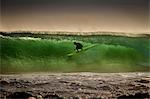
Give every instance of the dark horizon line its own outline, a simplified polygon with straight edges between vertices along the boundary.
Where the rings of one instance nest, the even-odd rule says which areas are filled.
[[[44,31],[20,31],[6,32],[1,32],[0,30],[0,35],[5,36],[16,36],[14,35],[18,36],[21,35],[19,36],[23,35],[28,37],[28,35],[34,35],[32,36],[37,35],[45,35],[60,36],[117,36],[132,37],[150,37],[150,33],[144,33],[136,34],[132,33],[120,32],[107,32],[105,31],[101,32],[103,31],[99,32],[64,32],[60,31],[62,32],[58,32],[54,31],[56,32]],[[91,34],[88,34],[89,33]]]

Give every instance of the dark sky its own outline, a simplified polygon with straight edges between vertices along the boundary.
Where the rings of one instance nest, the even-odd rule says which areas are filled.
[[[113,31],[134,32],[147,32],[148,30],[148,4],[149,0],[1,0],[1,5],[2,22],[3,30],[11,31],[14,30],[24,30],[45,31],[98,31]]]

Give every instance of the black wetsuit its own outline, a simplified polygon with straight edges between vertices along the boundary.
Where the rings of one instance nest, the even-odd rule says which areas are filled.
[[[83,45],[80,43],[78,43],[74,42],[74,45],[76,45],[76,49],[79,53],[79,49],[81,49],[82,51]]]

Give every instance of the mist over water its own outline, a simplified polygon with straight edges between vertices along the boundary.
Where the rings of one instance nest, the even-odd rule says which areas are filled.
[[[79,0],[45,0],[12,0],[2,0],[2,23],[3,29],[1,30],[12,31],[16,31],[20,30],[27,31],[74,31],[82,32],[85,31],[107,31],[122,32],[126,32],[141,33],[148,32],[148,17],[149,19],[148,10],[148,0]]]

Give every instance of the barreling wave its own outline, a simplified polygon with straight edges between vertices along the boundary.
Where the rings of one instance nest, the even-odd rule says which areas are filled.
[[[149,38],[143,38],[145,37],[139,38],[124,37],[108,36],[52,36],[48,38],[44,38],[35,37],[37,38],[31,37],[14,37],[2,36],[0,37],[1,43],[1,55],[0,53],[1,59],[1,68],[2,73],[6,73],[35,72],[78,72],[82,71],[91,72],[120,72],[143,71],[149,71],[150,61],[149,63],[150,56],[149,49],[150,51],[149,42]],[[74,52],[74,47],[73,42],[76,41],[82,43],[84,47],[90,46],[94,44],[96,44],[97,45],[87,50],[84,50],[80,52],[75,54],[71,57],[68,57],[67,54]]]

